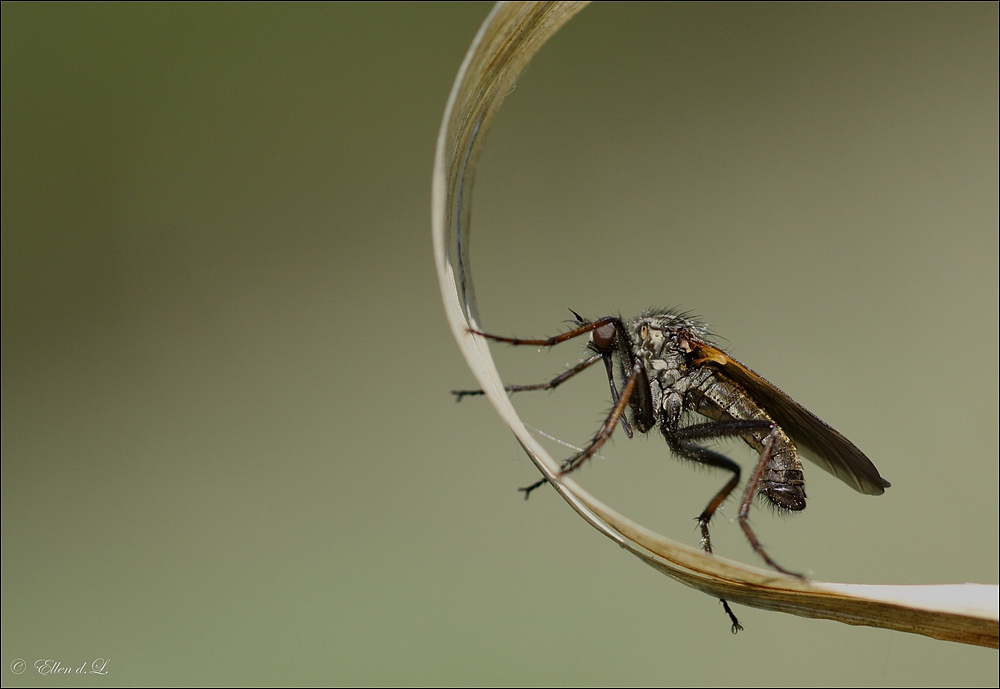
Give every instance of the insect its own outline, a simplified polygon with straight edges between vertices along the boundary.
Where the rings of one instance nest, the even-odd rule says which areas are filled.
[[[780,566],[765,550],[748,521],[749,507],[757,494],[779,510],[800,511],[806,508],[805,481],[799,451],[821,467],[863,494],[880,495],[890,486],[863,452],[846,438],[772,384],[713,344],[706,326],[683,313],[654,308],[628,321],[610,315],[590,321],[575,313],[574,329],[546,339],[522,339],[469,331],[488,339],[513,345],[552,346],[589,334],[589,357],[546,383],[506,386],[508,392],[551,390],[600,361],[604,363],[614,406],[599,430],[587,445],[561,463],[561,474],[570,474],[595,455],[620,423],[627,436],[659,430],[674,453],[688,460],[730,472],[731,476],[698,517],[702,549],[712,554],[709,525],[713,515],[739,484],[742,469],[732,460],[700,443],[728,437],[739,438],[760,454],[745,487],[736,518],[752,548],[774,570],[800,578],[805,578]],[[742,628],[726,600],[721,601],[736,633]],[[484,394],[481,390],[453,390],[458,400],[466,396]],[[548,481],[544,479],[522,489],[526,496]],[[691,413],[708,420],[691,424]]]

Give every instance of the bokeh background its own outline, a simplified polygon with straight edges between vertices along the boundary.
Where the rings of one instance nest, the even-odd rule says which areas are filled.
[[[997,684],[996,651],[737,607],[745,632],[733,638],[719,603],[658,574],[593,532],[548,490],[523,501],[516,490],[537,474],[485,400],[453,401],[448,390],[473,384],[443,319],[430,249],[429,201],[434,142],[451,81],[489,5],[5,5],[2,16],[2,674],[4,686],[168,684]],[[544,47],[508,97],[488,143],[476,184],[472,254],[484,325],[498,333],[536,336],[555,333],[572,308],[588,316],[674,305],[703,315],[733,353],[854,440],[894,484],[883,497],[866,498],[808,464],[809,510],[790,519],[757,509],[753,522],[779,562],[821,580],[877,583],[998,582],[997,339],[998,315],[997,4],[949,5],[597,5],[584,10]],[[579,477],[596,496],[672,538],[697,545],[694,518],[724,478],[670,459],[662,439],[615,440]],[[588,438],[609,406],[606,383],[596,371],[553,392],[515,399],[528,423],[571,444]],[[580,359],[569,343],[550,352],[497,347],[500,369],[511,382],[538,382]],[[729,503],[713,529],[720,554],[753,562]],[[108,676],[39,677],[33,661],[50,658],[74,669],[98,657],[109,658]]]

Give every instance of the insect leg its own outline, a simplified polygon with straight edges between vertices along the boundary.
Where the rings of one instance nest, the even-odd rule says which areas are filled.
[[[612,356],[607,353],[602,353],[605,365],[612,396],[613,404],[616,405],[619,403],[619,394],[616,387],[614,378],[613,361]],[[626,415],[622,415],[620,420],[624,431],[629,439],[633,439],[633,432]]]
[[[737,515],[737,519],[753,549],[772,568],[787,575],[805,579],[802,575],[788,571],[780,566],[767,554],[748,521],[749,509],[764,474],[772,457],[775,440],[777,436],[777,428],[771,421],[757,420],[730,420],[726,421],[704,423],[673,430],[673,434],[678,440],[672,441],[672,448],[679,439],[707,438],[745,435],[748,431],[767,430],[768,434],[764,441],[757,463],[746,485]]]
[[[708,525],[715,512],[729,496],[738,484],[741,473],[740,467],[733,461],[721,454],[690,442],[695,439],[706,439],[742,435],[749,431],[758,430],[770,430],[772,423],[753,420],[732,420],[728,421],[703,423],[675,429],[666,435],[673,451],[686,458],[704,465],[725,469],[732,472],[733,476],[713,498],[702,513],[697,519],[701,532],[703,549],[709,554],[713,553]],[[719,598],[732,623],[732,633],[737,633],[743,629],[727,601]]]
[[[606,316],[591,322],[587,322],[576,328],[556,336],[542,339],[528,339],[514,338],[494,335],[473,329],[468,329],[468,332],[494,341],[507,343],[513,345],[548,346],[550,347],[601,328],[610,324],[615,324],[620,326],[621,322],[617,317]]]
[[[704,465],[725,469],[733,473],[732,477],[710,502],[698,519],[701,530],[704,549],[711,554],[708,524],[717,509],[738,485],[741,473],[740,467],[733,461],[721,454],[691,442],[697,439],[708,439],[738,436],[742,436],[749,432],[760,430],[770,430],[774,425],[767,421],[751,420],[730,420],[691,425],[671,430],[667,437],[673,451],[686,458]]]
[[[584,462],[595,454],[611,436],[622,417],[635,388],[637,381],[642,370],[642,362],[636,361],[631,374],[617,402],[602,426],[587,446],[561,463],[560,475],[566,475],[579,468]],[[532,491],[546,483],[548,479],[544,478],[531,485],[520,489],[527,498]]]
[[[582,362],[571,368],[547,382],[535,384],[521,385],[508,385],[503,388],[510,393],[516,392],[540,390],[549,390],[554,389],[564,382],[592,365],[602,358],[602,354],[594,354]],[[483,395],[484,391],[480,389],[476,390],[454,390],[450,392],[456,396],[456,401],[460,401],[463,397],[468,396]]]
[[[722,468],[730,471],[734,474],[721,490],[717,493],[697,519],[701,533],[701,543],[704,550],[709,554],[713,552],[710,539],[708,524],[717,509],[731,493],[738,484],[741,472],[740,468],[736,463],[720,454],[686,441],[679,441],[672,449],[679,454],[687,458],[705,465]],[[719,598],[732,624],[731,631],[735,634],[743,629],[726,599]]]
[[[716,511],[729,496],[738,484],[741,474],[740,466],[721,454],[687,441],[679,440],[672,447],[673,451],[687,459],[691,460],[703,465],[724,469],[732,473],[732,477],[718,492],[712,499],[697,519],[700,528],[702,547],[708,554],[713,552],[711,544],[708,525]]]
[[[754,551],[761,556],[770,567],[784,574],[805,580],[805,576],[787,570],[778,565],[766,552],[751,527],[748,520],[749,509],[764,473],[770,461],[776,436],[776,427],[772,426],[771,431],[765,440],[756,466],[747,483],[737,515],[737,519]]]

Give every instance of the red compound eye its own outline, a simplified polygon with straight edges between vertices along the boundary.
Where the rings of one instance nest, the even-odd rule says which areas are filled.
[[[593,342],[596,348],[601,351],[609,351],[613,349],[616,341],[616,329],[614,323],[607,323],[596,328],[592,332],[592,336]]]

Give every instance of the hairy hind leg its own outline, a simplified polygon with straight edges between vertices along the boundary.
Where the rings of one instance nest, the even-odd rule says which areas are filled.
[[[697,519],[700,528],[702,548],[709,554],[713,553],[710,538],[709,523],[720,506],[731,494],[738,484],[741,474],[741,468],[735,462],[719,453],[694,443],[693,440],[740,436],[756,430],[769,430],[774,427],[770,422],[753,420],[733,420],[729,421],[711,422],[666,430],[665,434],[673,451],[685,458],[705,466],[720,468],[729,471],[733,474],[729,481],[717,492]],[[737,633],[743,629],[727,601],[719,598],[732,623],[732,633]]]
[[[764,549],[749,523],[748,519],[749,509],[763,475],[770,461],[777,430],[773,429],[765,440],[758,462],[746,486],[737,515],[737,519],[753,549],[772,568],[784,574],[804,580],[803,575],[784,569],[773,560]]]

